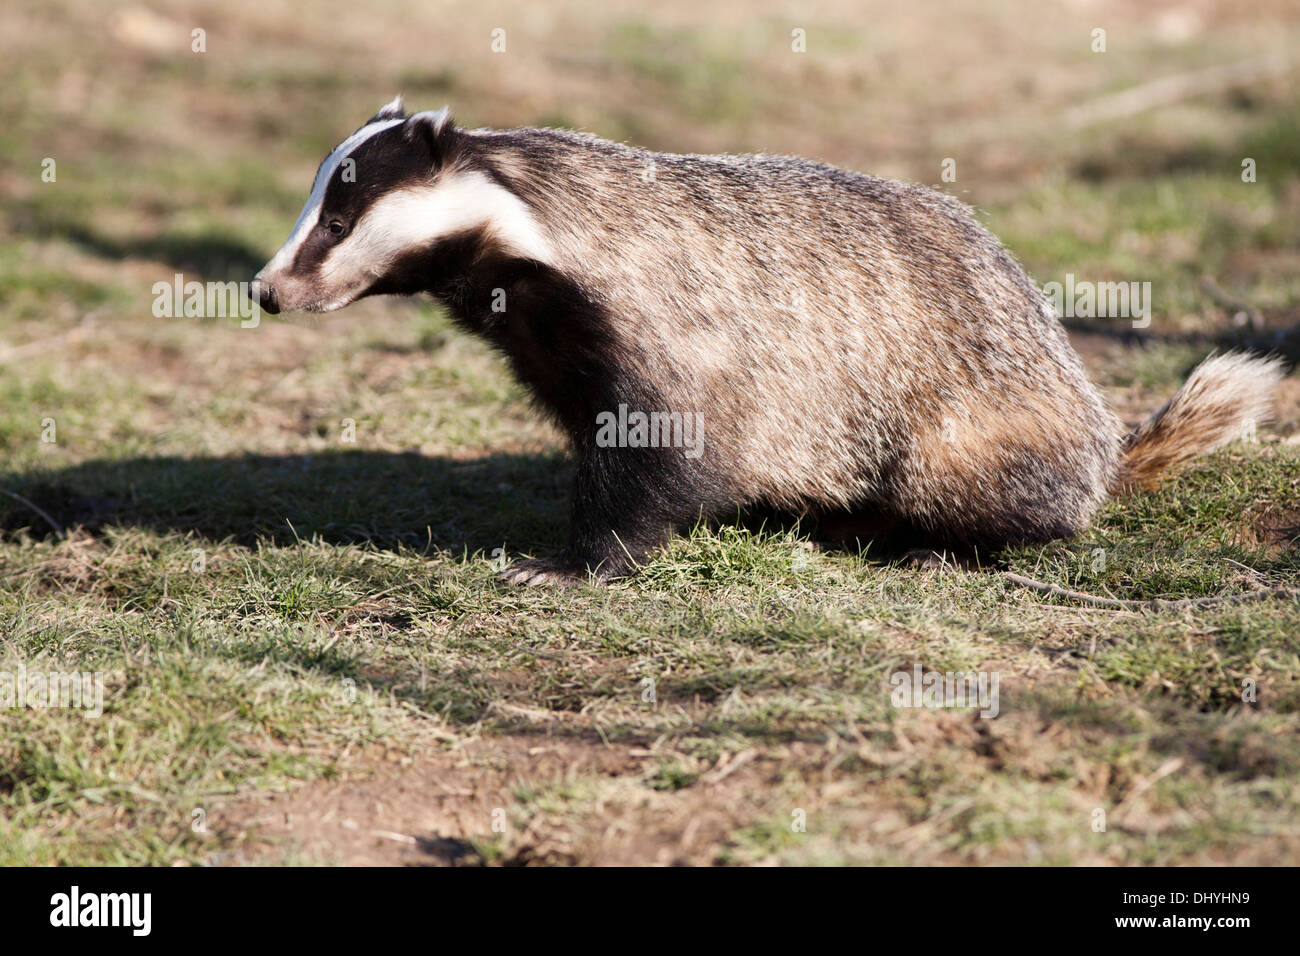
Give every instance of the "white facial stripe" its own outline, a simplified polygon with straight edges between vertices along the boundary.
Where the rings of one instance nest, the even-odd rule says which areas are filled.
[[[431,186],[400,189],[381,197],[365,212],[348,237],[331,251],[319,269],[323,283],[342,292],[358,293],[375,278],[380,277],[401,253],[472,228],[485,228],[513,253],[546,263],[553,262],[553,250],[542,229],[522,199],[476,170],[451,173]]]
[[[402,123],[404,119],[398,118],[369,124],[350,136],[335,148],[321,165],[307,201],[287,240],[268,264],[264,271],[269,274],[289,267],[306,237],[318,219],[326,190],[333,174],[353,150],[377,134]]]

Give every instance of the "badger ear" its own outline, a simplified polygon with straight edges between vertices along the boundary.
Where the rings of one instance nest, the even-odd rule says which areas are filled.
[[[391,119],[397,119],[405,117],[403,102],[401,92],[393,100],[381,107],[377,113],[371,118],[370,123],[382,120]]]
[[[445,164],[455,144],[455,130],[449,108],[445,107],[437,111],[425,111],[412,115],[405,123],[405,134],[409,142],[425,146],[429,151],[436,167]]]

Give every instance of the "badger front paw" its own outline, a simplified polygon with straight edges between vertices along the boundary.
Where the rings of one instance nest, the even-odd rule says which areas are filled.
[[[497,580],[511,585],[545,586],[566,588],[576,586],[597,579],[587,571],[586,566],[558,558],[518,560],[497,575]]]

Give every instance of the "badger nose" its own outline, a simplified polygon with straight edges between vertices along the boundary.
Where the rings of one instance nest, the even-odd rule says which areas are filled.
[[[250,287],[250,297],[259,303],[261,309],[270,314],[278,314],[280,310],[278,299],[274,286],[263,280],[255,278]]]

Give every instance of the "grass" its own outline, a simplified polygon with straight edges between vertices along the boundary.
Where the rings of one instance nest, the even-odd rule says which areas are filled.
[[[1195,363],[1238,333],[1197,282],[1205,274],[1262,311],[1269,335],[1297,324],[1298,102],[1285,84],[1201,99],[1064,142],[1056,122],[1061,108],[1150,77],[1244,56],[1267,35],[1295,40],[1300,23],[1285,6],[1211,24],[1182,49],[1136,27],[1112,62],[1087,58],[1058,21],[994,3],[969,32],[935,24],[924,11],[870,27],[847,5],[808,23],[809,53],[794,59],[782,15],[701,24],[684,5],[654,22],[562,3],[548,28],[491,8],[463,17],[431,60],[417,7],[401,36],[364,25],[351,45],[300,19],[240,2],[204,16],[216,56],[155,49],[147,20],[104,22],[94,5],[64,2],[57,24],[42,5],[15,5],[0,16],[14,82],[1,96],[0,388],[0,673],[101,674],[104,715],[90,720],[74,709],[7,708],[0,743],[0,863],[354,862],[852,864],[1029,862],[1039,864],[1294,863],[1300,856],[1300,601],[1143,613],[1078,608],[1015,588],[996,574],[920,570],[873,555],[816,550],[796,532],[707,525],[687,530],[628,582],[567,592],[502,589],[493,579],[502,559],[553,551],[564,538],[570,466],[557,433],[536,417],[500,362],[429,303],[372,300],[314,322],[161,319],[151,315],[151,285],[173,275],[245,280],[284,237],[321,153],[395,91],[450,100],[464,119],[496,125],[555,120],[678,150],[768,148],[931,182],[943,156],[958,156],[957,194],[975,205],[1036,278],[1152,281],[1155,314],[1143,340],[1095,326],[1076,338],[1092,373],[1130,423],[1159,405]],[[1151,493],[1112,502],[1084,537],[1001,554],[998,566],[1087,592],[1139,599],[1223,594],[1294,583],[1300,570],[1296,380],[1289,378],[1278,422]],[[1000,715],[892,704],[890,676],[913,669],[999,674]],[[970,69],[935,78],[906,55],[920,40]],[[514,59],[493,60],[479,41],[502,17]],[[375,841],[373,831],[414,834],[423,849]],[[1240,155],[1259,160],[1259,182],[1240,182]],[[39,182],[43,156],[58,159],[57,183]],[[998,47],[1014,41],[1033,82]]]

